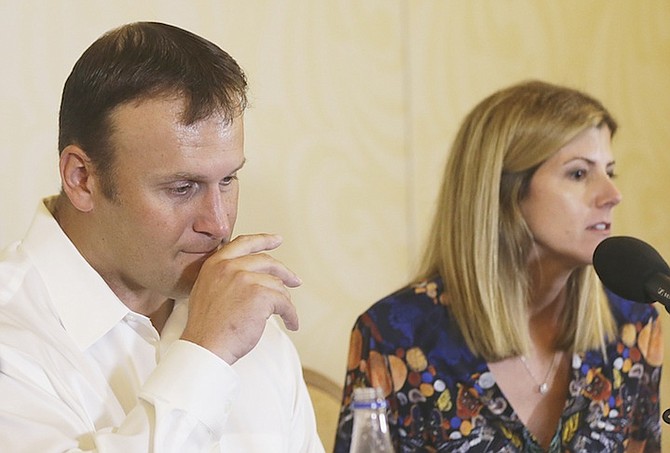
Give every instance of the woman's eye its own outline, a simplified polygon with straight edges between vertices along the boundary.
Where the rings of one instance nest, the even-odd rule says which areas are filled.
[[[582,179],[586,176],[586,170],[582,169],[577,169],[579,170],[574,170],[570,175],[573,179],[577,180],[581,180]]]

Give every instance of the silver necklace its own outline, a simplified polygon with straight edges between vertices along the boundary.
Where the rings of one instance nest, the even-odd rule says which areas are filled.
[[[520,359],[527,371],[531,378],[537,386],[537,390],[541,395],[545,395],[549,391],[550,383],[553,382],[553,372],[558,360],[559,354],[555,353],[550,367],[543,381],[539,382],[533,374],[528,364],[525,356],[521,355]]]

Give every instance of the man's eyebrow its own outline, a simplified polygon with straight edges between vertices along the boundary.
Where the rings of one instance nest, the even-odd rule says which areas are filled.
[[[246,164],[247,160],[245,156],[240,164],[232,173],[234,173],[242,169],[242,167]]]
[[[184,180],[189,181],[203,181],[208,178],[203,174],[196,173],[190,172],[175,172],[177,173],[172,173],[161,178],[164,182]],[[247,161],[245,157],[240,164],[226,176],[232,175],[242,169]]]

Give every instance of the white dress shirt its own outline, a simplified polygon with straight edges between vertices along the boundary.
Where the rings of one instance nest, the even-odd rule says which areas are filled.
[[[26,237],[0,254],[0,451],[5,452],[175,452],[280,452],[291,453],[324,451],[317,434],[313,409],[302,376],[298,355],[290,340],[273,318],[269,320],[262,338],[251,352],[231,366],[204,348],[179,339],[187,318],[187,301],[178,301],[160,336],[147,317],[130,311],[115,295],[68,239],[44,204],[41,204]]]

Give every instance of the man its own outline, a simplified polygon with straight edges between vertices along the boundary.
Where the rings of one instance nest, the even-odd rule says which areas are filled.
[[[323,452],[296,351],[272,315],[279,314],[288,329],[296,330],[299,322],[288,291],[302,282],[293,272],[267,254],[282,243],[278,235],[258,234],[231,238],[237,212],[238,173],[245,163],[243,124],[247,84],[243,71],[227,53],[205,39],[173,26],[157,23],[133,23],[108,32],[90,46],[76,63],[64,87],[60,113],[59,145],[62,192],[43,201],[24,240],[6,249],[0,262],[0,439],[1,451],[52,452],[77,451],[133,452]]]

